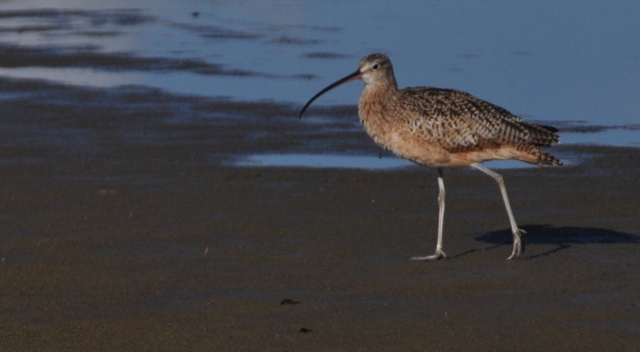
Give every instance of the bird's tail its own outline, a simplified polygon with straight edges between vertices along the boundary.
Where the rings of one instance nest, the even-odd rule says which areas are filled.
[[[562,161],[556,157],[548,153],[540,147],[535,145],[529,144],[520,145],[514,146],[516,150],[518,150],[520,154],[519,160],[535,165],[563,165]]]
[[[561,160],[554,156],[541,149],[540,148],[540,153],[538,157],[538,165],[557,165],[561,166],[564,164]]]
[[[550,126],[533,124],[526,123],[522,123],[529,133],[530,138],[530,142],[537,146],[546,147],[559,142],[560,138],[556,132],[559,131],[555,128]]]

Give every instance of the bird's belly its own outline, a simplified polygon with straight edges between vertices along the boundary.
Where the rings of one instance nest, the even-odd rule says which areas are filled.
[[[449,152],[436,143],[430,143],[415,135],[395,132],[390,132],[383,136],[375,136],[374,139],[377,143],[401,157],[415,163],[433,168],[450,167],[463,167],[474,163],[478,163],[489,160],[517,159],[529,162],[531,162],[520,157],[520,152],[510,147],[502,147],[482,149],[472,149],[467,151]]]
[[[378,144],[391,151],[398,156],[411,161],[415,163],[433,168],[457,166],[466,166],[468,163],[464,165],[452,165],[452,155],[441,147],[426,142],[414,136],[394,132],[390,132],[382,138],[374,138]]]

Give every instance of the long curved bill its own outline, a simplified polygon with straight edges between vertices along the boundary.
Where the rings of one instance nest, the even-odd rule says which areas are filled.
[[[305,105],[302,109],[298,117],[301,118],[304,113],[311,103],[323,94],[332,89],[340,85],[348,82],[354,80],[362,78],[362,73],[358,70],[353,73],[335,82],[323,89],[311,98]]]

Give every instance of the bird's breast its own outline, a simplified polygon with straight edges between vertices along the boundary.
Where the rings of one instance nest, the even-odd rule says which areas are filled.
[[[360,98],[358,106],[359,108],[359,118],[365,130],[377,143],[388,149],[387,142],[389,133],[393,130],[394,126],[393,116],[394,104],[393,98],[389,92],[384,89],[380,88],[366,86]]]

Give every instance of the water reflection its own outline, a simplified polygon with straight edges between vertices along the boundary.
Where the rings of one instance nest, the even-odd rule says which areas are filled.
[[[355,155],[324,155],[302,154],[255,154],[239,159],[232,164],[238,166],[284,167],[330,168],[345,168],[368,169],[387,169],[407,167],[412,167],[416,165],[403,159],[388,157],[382,157]]]
[[[359,56],[377,51],[389,53],[396,68],[396,76],[401,87],[424,85],[462,89],[529,119],[550,121],[584,120],[588,124],[618,126],[637,124],[640,119],[640,30],[640,3],[632,0],[558,5],[550,0],[535,2],[481,2],[466,0],[443,2],[406,1],[393,3],[378,0],[330,1],[247,1],[157,0],[96,2],[88,0],[8,0],[0,3],[0,44],[67,52],[89,51],[108,62],[124,58],[191,60],[220,69],[206,72],[177,67],[159,70],[147,68],[124,69],[102,65],[66,67],[43,61],[39,63],[3,60],[0,64],[0,76],[47,79],[71,84],[104,87],[135,84],[164,89],[173,93],[228,97],[243,101],[268,100],[301,104],[321,87],[354,70]],[[362,84],[350,84],[319,100],[318,105],[356,105]],[[577,136],[598,143],[621,143],[610,132]],[[622,132],[628,146],[639,139],[637,130]]]
[[[371,169],[372,170],[405,168],[412,167],[422,167],[403,159],[395,157],[383,157],[356,155],[342,155],[296,154],[256,154],[241,158],[232,162],[231,165],[238,166],[279,167],[331,168]],[[533,166],[525,163],[513,160],[505,161],[493,161],[485,163],[487,167],[495,169],[528,168]]]

